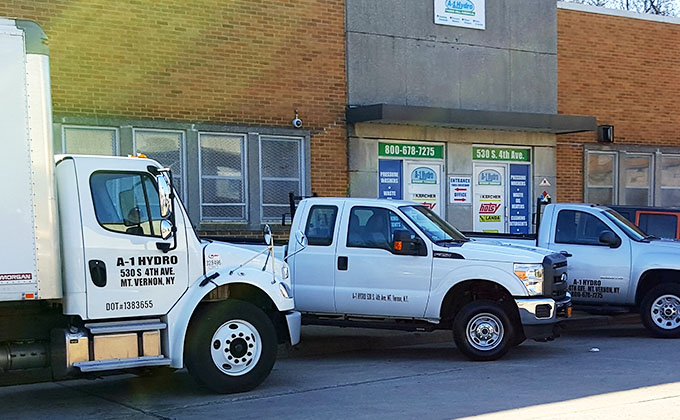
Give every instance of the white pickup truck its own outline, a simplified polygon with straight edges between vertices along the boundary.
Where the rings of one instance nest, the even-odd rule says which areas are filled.
[[[618,213],[607,207],[584,204],[548,204],[539,220],[538,234],[533,236],[487,235],[511,244],[543,247],[569,256],[569,290],[573,297],[575,307],[591,312],[608,313],[639,310],[644,326],[655,335],[661,337],[680,337],[680,241],[660,239],[645,233]]]
[[[470,240],[426,207],[405,201],[341,198],[309,198],[301,201],[294,215],[287,260],[290,267],[296,308],[303,313],[303,323],[327,325],[427,331],[452,328],[455,342],[460,351],[472,360],[494,360],[506,353],[510,346],[519,344],[527,338],[549,340],[553,338],[555,324],[570,313],[570,298],[567,292],[567,261],[563,255],[532,247],[502,245],[496,242]]]

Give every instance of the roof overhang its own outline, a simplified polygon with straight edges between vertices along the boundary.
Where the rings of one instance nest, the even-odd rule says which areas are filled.
[[[352,106],[347,107],[346,116],[347,122],[351,124],[366,122],[420,125],[431,125],[464,128],[494,130],[529,131],[562,134],[592,131],[596,131],[597,125],[596,118],[592,116],[584,116],[553,114],[512,112],[470,110],[416,106],[384,104]]]

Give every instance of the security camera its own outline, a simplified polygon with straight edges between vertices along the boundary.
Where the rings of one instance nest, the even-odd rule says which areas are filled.
[[[295,109],[295,117],[292,121],[292,123],[293,127],[297,129],[301,128],[303,123],[301,119],[299,118],[297,109],[296,111]]]

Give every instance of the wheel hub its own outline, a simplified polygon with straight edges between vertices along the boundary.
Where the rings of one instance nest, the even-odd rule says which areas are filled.
[[[655,300],[651,307],[651,318],[658,327],[669,330],[680,327],[680,298],[674,295],[663,295]]]
[[[243,375],[253,369],[257,363],[261,355],[262,345],[260,336],[256,328],[248,322],[243,320],[231,320],[221,325],[215,332],[212,339],[211,353],[212,361],[219,370],[228,375],[233,376]]]
[[[495,349],[501,342],[504,336],[504,332],[503,325],[499,318],[495,315],[490,313],[483,313],[475,316],[469,321],[466,330],[468,341],[474,348],[484,351],[489,351]]]

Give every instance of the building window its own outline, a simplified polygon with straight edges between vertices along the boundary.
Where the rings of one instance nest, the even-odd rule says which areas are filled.
[[[680,205],[680,155],[661,155],[661,180],[659,205],[666,207]]]
[[[185,198],[184,191],[184,131],[148,129],[133,129],[134,147],[134,154],[141,153],[152,159],[156,160],[162,165],[170,168],[173,176],[173,183],[174,187],[182,198]]]
[[[642,206],[647,206],[652,204],[651,184],[651,172],[652,162],[651,155],[647,154],[624,154],[622,159],[623,183],[624,190],[622,199],[619,204]]]
[[[616,188],[615,179],[617,154],[609,152],[596,152],[590,151],[587,153],[586,172],[586,179],[585,198],[586,202],[608,205],[616,203]]]
[[[118,131],[116,128],[102,127],[76,126],[62,126],[62,153],[94,155],[117,155],[118,151]]]
[[[280,220],[283,214],[287,213],[289,208],[289,192],[299,196],[304,190],[302,163],[302,138],[294,137],[268,136],[260,136],[259,142],[260,150],[260,194],[261,216],[262,220]]]
[[[245,135],[240,135],[216,133],[199,133],[201,221],[245,221],[247,212],[246,177]]]

